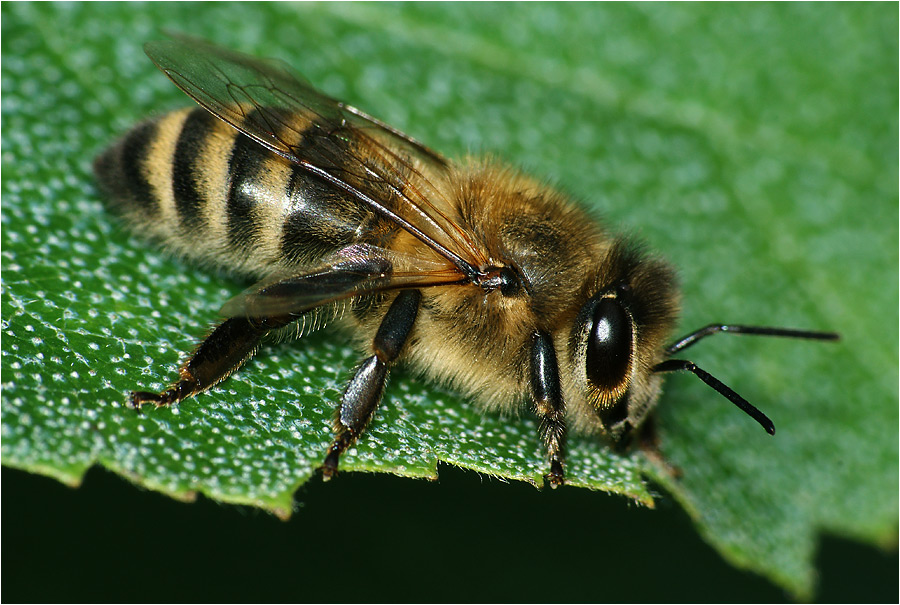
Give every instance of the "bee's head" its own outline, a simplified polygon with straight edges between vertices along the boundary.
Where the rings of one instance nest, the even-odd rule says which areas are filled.
[[[573,327],[571,342],[577,381],[607,435],[614,441],[621,441],[642,422],[658,396],[659,380],[651,374],[653,366],[662,360],[663,341],[669,336],[677,311],[677,294],[672,270],[662,262],[648,257],[637,249],[622,242],[617,242],[606,255]]]

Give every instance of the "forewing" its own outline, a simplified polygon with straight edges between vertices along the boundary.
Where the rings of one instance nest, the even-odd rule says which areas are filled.
[[[220,311],[222,315],[228,317],[277,317],[287,315],[300,315],[315,308],[345,301],[353,297],[400,289],[442,286],[465,283],[466,279],[453,265],[437,260],[432,262],[367,244],[353,244],[330,256],[320,266],[297,273],[276,274],[263,280],[227,302]]]
[[[424,173],[440,175],[448,166],[444,159],[417,141],[358,110],[320,93],[282,61],[257,58],[218,47],[193,38],[179,37],[171,40],[150,42],[144,46],[148,56],[175,84],[209,111],[268,148],[349,194],[381,215],[389,218],[471,275],[471,268],[482,265],[486,260],[466,232],[452,220],[450,203]]]

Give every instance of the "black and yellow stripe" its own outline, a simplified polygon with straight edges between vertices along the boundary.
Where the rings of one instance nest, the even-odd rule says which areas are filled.
[[[95,171],[102,190],[138,232],[161,241],[171,250],[188,259],[253,276],[261,276],[282,269],[313,264],[336,249],[389,231],[373,213],[347,194],[306,171],[302,166],[288,161],[200,107],[177,111],[137,126],[95,161]],[[283,126],[278,136],[322,164],[340,168],[340,162],[360,162],[346,153],[350,144],[338,138],[303,137],[321,127],[300,114],[281,115]]]

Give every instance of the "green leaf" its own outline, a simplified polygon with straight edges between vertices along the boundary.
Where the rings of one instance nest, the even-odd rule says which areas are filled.
[[[610,5],[221,5],[3,4],[2,27],[2,453],[3,463],[76,483],[97,462],[145,485],[185,500],[200,492],[220,501],[253,504],[287,517],[294,490],[313,474],[331,437],[330,416],[358,355],[330,331],[270,348],[219,388],[173,408],[137,415],[123,406],[127,390],[164,388],[176,374],[178,363],[216,319],[216,308],[245,285],[183,264],[130,235],[105,210],[91,178],[90,159],[134,121],[189,103],[145,58],[140,45],[171,27],[253,54],[284,58],[330,95],[345,99],[453,157],[472,151],[493,153],[556,183],[598,209],[620,230],[637,234],[679,267],[684,291],[683,332],[714,321],[840,330],[844,337],[838,345],[720,335],[690,350],[691,357],[773,417],[779,430],[773,439],[692,376],[670,377],[659,410],[661,449],[682,477],[660,473],[637,453],[618,457],[590,438],[572,437],[569,484],[619,492],[649,505],[652,497],[640,474],[648,471],[695,518],[699,530],[728,560],[761,573],[800,597],[810,597],[817,534],[824,531],[884,546],[897,541],[897,14],[886,5]],[[395,373],[378,416],[366,436],[342,463],[343,468],[433,478],[440,460],[503,478],[536,481],[546,469],[533,420],[482,415],[476,407],[401,370]]]

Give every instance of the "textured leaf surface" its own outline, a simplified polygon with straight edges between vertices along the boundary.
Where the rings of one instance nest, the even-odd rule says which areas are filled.
[[[147,486],[186,500],[199,490],[218,500],[254,504],[285,516],[292,510],[292,492],[312,475],[329,440],[332,406],[357,359],[332,332],[271,348],[220,388],[176,408],[137,415],[123,407],[124,393],[135,387],[159,389],[171,381],[179,361],[215,319],[215,310],[244,284],[183,265],[127,233],[105,211],[90,177],[90,160],[104,145],[145,115],[189,102],[149,63],[139,47],[168,26],[253,54],[285,58],[327,93],[354,103],[452,157],[471,151],[492,152],[555,182],[603,212],[612,224],[642,237],[679,267],[684,287],[684,332],[714,320],[840,330],[845,339],[836,345],[719,336],[690,350],[691,357],[765,410],[780,429],[774,440],[691,376],[670,378],[660,412],[661,447],[682,478],[655,477],[696,519],[698,528],[729,560],[767,575],[796,594],[809,596],[816,533],[825,531],[882,545],[897,540],[897,16],[888,6],[537,6],[522,7],[486,6],[82,5],[4,5],[2,50],[2,462],[75,483],[97,461]],[[401,372],[396,373],[379,416],[343,468],[433,478],[438,460],[511,479],[537,480],[545,468],[532,419],[485,416],[455,395]],[[570,483],[650,500],[639,455],[618,457],[591,440],[575,437],[570,455]]]

